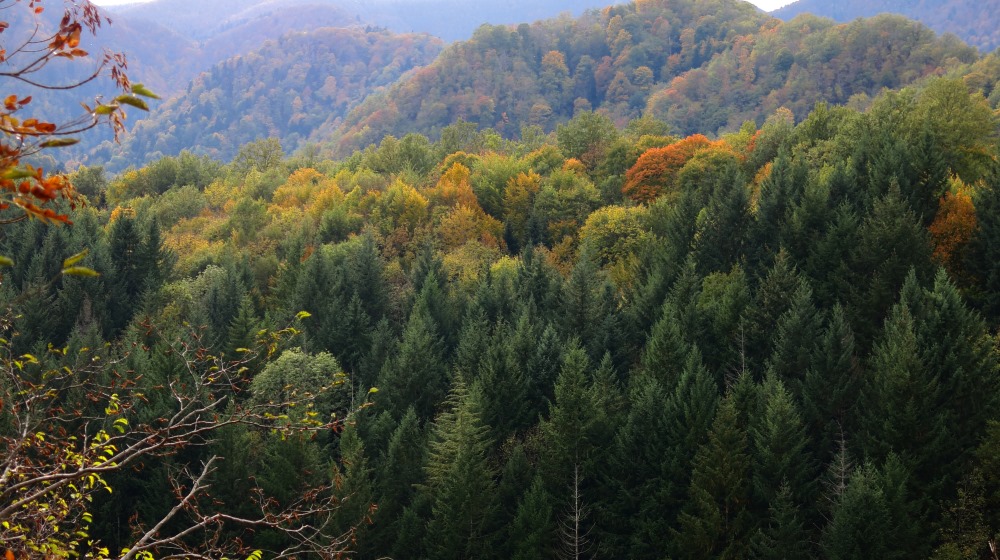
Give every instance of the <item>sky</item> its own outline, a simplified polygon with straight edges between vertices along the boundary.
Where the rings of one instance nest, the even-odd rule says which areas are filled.
[[[752,0],[750,1],[765,11],[770,11],[787,4],[794,0]],[[132,3],[138,3],[141,1],[149,1],[147,0],[92,0],[93,3],[100,6],[107,6]]]

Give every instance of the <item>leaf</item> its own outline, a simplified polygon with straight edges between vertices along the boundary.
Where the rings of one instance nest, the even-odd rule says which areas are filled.
[[[368,390],[368,394],[372,394],[380,392],[379,391],[379,389],[375,387],[373,387]]]
[[[296,320],[301,320],[312,316],[310,312],[304,311],[300,311],[296,316]]]
[[[137,83],[132,86],[131,90],[133,94],[154,99],[160,99],[160,97],[140,83]]]
[[[62,267],[64,270],[72,267],[85,258],[89,253],[89,249],[84,248],[84,250],[64,260]]]
[[[16,167],[18,168],[13,168],[3,173],[2,178],[6,179],[15,180],[24,179],[34,177],[34,173],[26,168],[20,167]]]
[[[73,138],[60,138],[48,140],[39,144],[39,148],[56,148],[70,146],[77,144],[79,141],[79,139]]]
[[[127,105],[132,106],[145,111],[149,111],[149,107],[145,101],[133,95],[122,95],[115,98],[114,101]]]
[[[93,112],[97,115],[108,115],[113,113],[119,108],[115,105],[105,105],[103,104],[96,107]]]
[[[92,269],[84,267],[72,267],[61,270],[62,274],[70,276],[95,277],[101,276],[100,274]]]
[[[7,257],[0,255],[0,266],[5,267],[13,267],[15,262],[11,259]]]

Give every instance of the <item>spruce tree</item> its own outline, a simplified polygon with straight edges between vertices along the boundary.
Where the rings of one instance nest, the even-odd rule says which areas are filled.
[[[695,456],[688,499],[678,519],[678,528],[672,531],[675,549],[674,557],[684,559],[702,559],[717,558],[727,560],[746,557],[752,523],[749,510],[751,492],[750,459],[746,432],[740,425],[735,401],[727,396],[719,407],[706,443],[699,448]]]
[[[810,541],[811,536],[807,528],[800,508],[793,499],[792,493],[787,484],[782,484],[769,506],[765,520],[752,538],[748,558],[755,560],[807,560],[812,559]]]
[[[541,477],[535,476],[520,502],[515,516],[508,529],[507,537],[511,551],[510,560],[544,560],[554,557],[557,546],[557,530],[552,503]]]
[[[420,487],[421,493],[430,498],[431,512],[424,541],[428,557],[434,559],[495,558],[494,542],[496,538],[498,506],[497,490],[494,483],[494,473],[487,458],[490,450],[489,428],[481,421],[479,388],[468,391],[462,379],[457,378],[448,397],[447,408],[435,419],[425,468],[426,482]]]
[[[436,324],[426,311],[418,308],[411,314],[396,355],[388,360],[382,368],[377,385],[380,389],[378,401],[397,418],[401,418],[408,407],[413,406],[419,418],[423,421],[429,420],[447,392],[447,382],[444,358],[444,342],[438,334]]]
[[[816,473],[815,465],[808,449],[808,439],[799,413],[790,393],[779,378],[769,377],[763,385],[763,415],[751,419],[750,433],[753,452],[753,488],[758,511],[762,514],[773,506],[779,492],[785,488],[790,494],[791,506],[795,507],[815,503],[815,489],[813,485]]]

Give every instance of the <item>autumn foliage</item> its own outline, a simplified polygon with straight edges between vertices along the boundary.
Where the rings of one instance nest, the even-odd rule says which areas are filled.
[[[964,258],[964,251],[977,228],[976,210],[970,195],[964,188],[955,191],[946,193],[940,200],[937,214],[929,229],[934,246],[933,256],[936,261],[957,277],[961,278]]]
[[[97,101],[93,107],[84,104],[85,113],[74,121],[58,124],[35,117],[24,117],[32,101],[32,96],[6,95],[0,105],[0,210],[15,208],[22,212],[12,219],[35,217],[46,221],[69,222],[68,216],[53,208],[51,203],[58,199],[67,199],[71,208],[75,206],[77,197],[69,182],[62,176],[47,176],[42,168],[35,167],[23,161],[43,149],[69,146],[78,142],[72,136],[102,124],[110,125],[116,136],[124,131],[124,105],[147,110],[147,105],[139,96],[156,97],[140,84],[131,85],[125,73],[126,63],[123,54],[106,52],[90,75],[73,84],[56,86],[45,83],[36,75],[50,62],[57,59],[78,60],[89,56],[88,52],[80,48],[81,34],[85,28],[93,34],[106,20],[88,0],[80,2],[67,2],[63,17],[58,23],[56,31],[47,36],[37,30],[42,26],[36,21],[36,30],[27,41],[14,39],[15,48],[8,50],[0,34],[0,61],[6,66],[0,76],[40,90],[66,90],[80,86],[107,72],[117,87],[128,93],[116,97],[108,104]],[[0,0],[0,10],[27,9],[37,19],[45,9],[40,0]],[[0,33],[7,31],[11,24],[0,20]]]
[[[700,134],[695,134],[668,146],[650,149],[641,155],[636,163],[626,174],[626,181],[622,191],[628,197],[637,202],[644,203],[651,202],[672,188],[677,173],[696,152],[714,145],[708,138]]]

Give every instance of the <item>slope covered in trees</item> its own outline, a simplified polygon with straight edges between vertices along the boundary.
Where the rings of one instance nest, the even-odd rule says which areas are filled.
[[[786,23],[766,17],[747,3],[727,0],[700,2],[682,0],[674,2],[647,1],[605,9],[580,18],[552,20],[513,28],[484,26],[470,41],[450,46],[434,64],[416,73],[351,112],[338,136],[341,151],[360,147],[388,133],[399,135],[414,131],[432,135],[459,117],[514,137],[524,125],[536,125],[550,131],[580,110],[599,109],[620,125],[643,114],[660,118],[683,134],[737,129],[746,119],[759,121],[782,105],[791,108],[800,118],[818,101],[843,103],[856,94],[874,95],[883,87],[896,88],[975,60],[976,52],[953,39],[939,38],[924,26],[899,17],[881,17],[840,26],[824,19],[800,19]]]
[[[485,23],[512,24],[554,17],[564,12],[579,15],[583,10],[602,7],[615,3],[602,0],[511,0],[501,3],[454,0],[217,0],[207,5],[197,0],[155,0],[113,8],[115,12],[128,17],[162,22],[176,32],[199,42],[211,40],[224,31],[282,18],[295,14],[340,14],[352,23],[385,27],[400,33],[428,33],[448,41],[468,39],[476,28]]]
[[[884,13],[900,14],[921,22],[939,33],[952,33],[984,52],[992,51],[1000,45],[1000,21],[996,7],[990,3],[971,0],[848,0],[833,2],[818,0],[799,0],[772,12],[774,16],[787,20],[804,13],[832,18],[841,22],[847,22],[857,18],[870,17]]]
[[[162,104],[149,118],[138,123],[121,147],[106,143],[90,155],[90,160],[106,161],[109,168],[120,169],[131,163],[147,161],[165,155],[176,155],[186,149],[226,161],[234,156],[241,145],[262,137],[277,137],[289,152],[298,148],[306,141],[330,134],[345,113],[372,92],[394,82],[409,69],[429,63],[441,50],[441,42],[427,35],[397,35],[382,31],[326,28],[306,33],[296,33],[266,44],[262,49],[229,60],[204,73],[190,84],[187,93]]]
[[[257,336],[301,318],[298,337],[243,365],[251,390],[236,401],[281,403],[294,396],[316,395],[311,408],[287,411],[286,417],[343,415],[353,402],[371,401],[342,432],[288,438],[253,426],[219,432],[213,441],[109,478],[115,494],[94,494],[92,534],[113,548],[126,541],[131,504],[143,504],[130,522],[149,523],[170,508],[168,475],[222,455],[205,508],[236,516],[247,509],[248,477],[277,504],[294,503],[303,484],[327,481],[336,489],[337,511],[329,523],[346,529],[358,558],[543,558],[582,550],[612,558],[964,558],[985,556],[1000,529],[996,504],[1000,367],[996,207],[1000,204],[997,116],[981,93],[961,79],[932,79],[921,87],[880,93],[866,110],[819,105],[799,120],[787,109],[714,140],[666,136],[663,122],[637,119],[621,130],[600,113],[582,112],[554,133],[512,141],[464,122],[444,128],[439,142],[415,134],[383,140],[340,161],[276,157],[268,140],[245,145],[230,166],[185,153],[109,179],[97,169],[82,169],[75,179],[92,204],[75,215],[73,228],[50,228],[33,221],[4,225],[0,250],[17,264],[5,272],[0,297],[10,308],[0,326],[12,357],[29,353],[57,369],[84,347],[114,352],[117,376],[142,371],[134,390],[151,397],[147,406],[127,414],[168,416],[172,405],[154,390],[187,371],[156,334],[188,341],[212,356],[241,356]],[[98,278],[54,277],[65,258],[85,245]],[[289,535],[265,531],[239,534],[253,549],[281,550]]]

